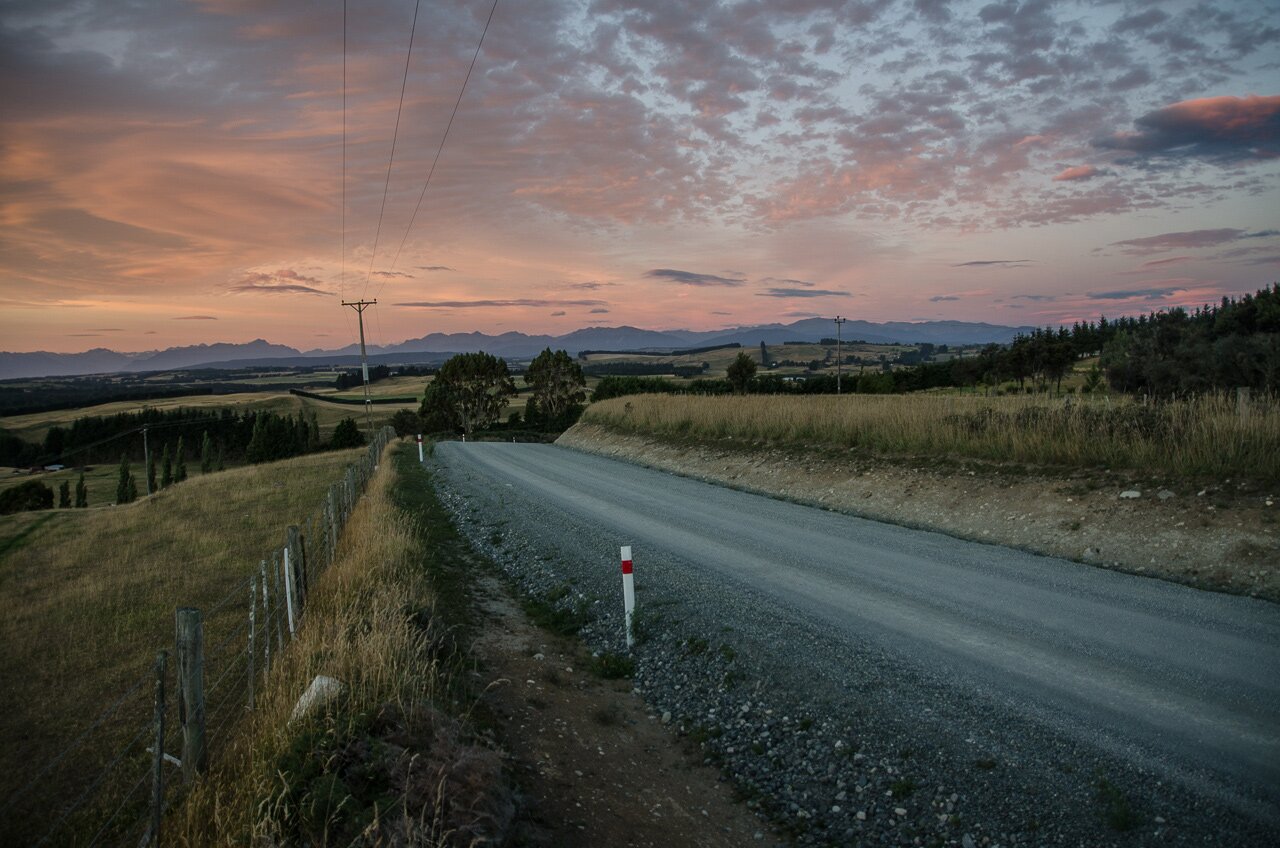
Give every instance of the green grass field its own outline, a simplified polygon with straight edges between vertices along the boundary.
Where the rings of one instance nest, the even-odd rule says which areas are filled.
[[[270,550],[282,545],[287,525],[300,524],[317,512],[325,490],[359,454],[358,450],[318,454],[193,478],[129,505],[0,516],[0,735],[5,741],[0,779],[0,797],[6,797],[30,778],[32,765],[47,763],[120,693],[145,674],[158,649],[173,647],[175,608],[188,605],[210,609],[252,571]],[[127,728],[111,726],[38,791],[46,813],[53,802],[101,768],[102,759],[118,748]],[[242,621],[248,597],[207,618],[206,637],[211,646]],[[0,842],[12,843],[24,817],[16,815],[0,825]]]

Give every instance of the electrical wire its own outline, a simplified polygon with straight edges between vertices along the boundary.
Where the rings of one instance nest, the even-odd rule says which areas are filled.
[[[470,78],[482,47],[485,36],[495,14],[498,0],[494,0],[476,49],[454,105],[444,132],[406,230],[389,270],[394,271],[400,255],[407,241],[443,150]],[[375,300],[385,282],[385,278],[375,295]]]
[[[364,299],[375,262],[389,188],[390,178],[394,161],[399,127],[416,29],[416,24],[421,0],[415,0],[415,8],[399,100],[393,137],[384,186],[384,190],[370,263],[360,298]]]

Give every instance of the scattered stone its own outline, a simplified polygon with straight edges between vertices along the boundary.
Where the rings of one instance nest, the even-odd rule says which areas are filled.
[[[898,807],[894,809],[895,816],[896,815],[899,817],[905,817],[907,813],[906,808]]]
[[[1082,556],[1082,560],[1088,563],[1094,563],[1099,561],[1101,557],[1101,551],[1096,547],[1091,547],[1086,548]]]
[[[858,811],[854,817],[859,821],[865,821],[867,817],[866,811]]]
[[[962,848],[977,848],[973,837],[967,833],[963,835],[961,842]]]
[[[661,724],[669,724],[672,719],[672,715],[670,711],[663,711],[661,718]]]
[[[1162,489],[1157,493],[1157,497],[1162,501],[1164,501],[1175,497],[1175,493],[1166,489]]]
[[[1122,491],[1118,496],[1122,499],[1137,499],[1141,497],[1141,491],[1134,489]]]

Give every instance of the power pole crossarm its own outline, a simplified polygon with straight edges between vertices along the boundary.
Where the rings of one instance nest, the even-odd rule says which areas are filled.
[[[366,308],[377,303],[376,298],[371,301],[360,300],[352,302],[342,301],[342,306],[354,308],[358,315],[359,323],[361,364],[362,368],[364,403],[368,428],[372,433],[371,410],[371,399],[369,389],[369,374],[367,365],[366,348],[363,326],[363,313]]]

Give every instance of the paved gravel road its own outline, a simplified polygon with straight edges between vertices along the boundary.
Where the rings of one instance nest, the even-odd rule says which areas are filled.
[[[1095,844],[1105,840],[1241,845],[1275,836],[1280,818],[1280,607],[856,518],[726,489],[548,445],[444,442],[435,449],[459,512],[479,540],[500,528],[508,568],[533,592],[572,582],[579,603],[596,602],[599,640],[612,647],[616,544],[634,545],[640,604],[663,609],[660,638],[640,651],[638,684],[651,701],[700,738],[736,779],[762,794],[761,806],[777,818],[792,816],[801,841],[975,842]]]

